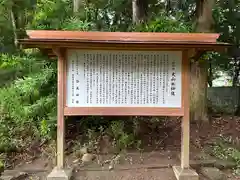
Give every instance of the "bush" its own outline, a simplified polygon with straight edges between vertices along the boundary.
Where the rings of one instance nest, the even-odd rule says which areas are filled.
[[[68,19],[67,19],[62,23],[61,28],[61,29],[66,30],[75,30],[84,31],[88,31],[92,29],[93,24],[89,23],[90,22],[80,20],[78,17],[72,17]]]
[[[175,17],[168,16],[164,14],[161,14],[155,18],[151,20],[147,23],[138,25],[133,27],[131,31],[150,32],[190,32],[192,31],[192,27],[190,23],[187,23],[180,20],[182,18],[180,15]]]
[[[72,15],[72,10],[70,5],[72,2],[68,0],[55,0],[51,1],[47,0],[39,0],[37,3],[36,9],[35,10],[35,14],[33,17],[32,22],[29,22],[28,29],[48,29],[46,30],[53,29],[60,29],[61,23],[62,22],[68,17]]]
[[[20,54],[11,54],[11,55],[6,53],[0,54],[0,70],[1,68],[0,75],[1,79],[0,83],[0,87],[7,85],[18,78],[22,78],[30,73],[35,72],[37,72],[44,67],[47,63],[48,62],[43,61],[42,57],[37,53],[28,52],[30,53]]]
[[[23,139],[49,139],[53,134],[51,130],[56,127],[56,71],[55,64],[50,64],[42,59],[27,55],[12,56],[4,55],[0,65],[5,68],[6,71],[15,69],[17,71],[21,71],[21,76],[11,84],[0,89],[0,151],[4,151],[15,150],[23,148],[27,142]]]

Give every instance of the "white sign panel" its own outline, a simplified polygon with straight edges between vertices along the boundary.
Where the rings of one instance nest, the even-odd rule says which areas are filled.
[[[68,50],[67,61],[67,106],[70,107],[158,107],[181,108],[181,78],[182,52],[180,51],[127,51],[113,51],[83,50]]]

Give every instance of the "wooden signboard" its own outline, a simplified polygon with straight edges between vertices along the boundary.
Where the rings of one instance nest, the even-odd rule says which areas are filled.
[[[198,180],[198,175],[194,171],[189,169],[189,109],[190,59],[198,56],[199,52],[210,51],[216,51],[224,49],[226,44],[216,42],[219,34],[151,33],[89,32],[63,31],[28,31],[28,38],[19,41],[27,48],[38,47],[50,57],[58,56],[58,124],[57,147],[57,168],[49,175],[48,179],[53,179],[57,177],[61,179],[70,179],[64,172],[64,131],[65,127],[64,116],[81,115],[98,115],[105,116],[109,115],[124,116],[128,115],[137,116],[182,116],[182,131],[181,166],[173,168],[175,174],[177,179],[187,179]]]
[[[64,115],[152,115],[160,116],[163,115],[183,116],[182,95],[182,72],[182,59],[183,53],[180,51],[126,51],[86,50],[69,49],[67,52],[67,59],[66,98],[66,105],[64,111]]]

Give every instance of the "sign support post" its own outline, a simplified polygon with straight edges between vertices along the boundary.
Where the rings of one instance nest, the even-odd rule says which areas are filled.
[[[65,68],[64,70],[65,58],[64,60],[65,53],[59,49],[56,50],[58,51],[55,51],[58,57],[58,90],[57,99],[58,103],[57,110],[57,168],[59,169],[63,168],[64,164],[64,150],[65,134],[65,130],[64,111],[64,85],[63,87],[64,79],[64,74]]]
[[[55,48],[54,47],[53,51],[56,55],[58,59],[57,68],[57,150],[56,154],[57,158],[56,166],[50,174],[48,175],[47,180],[57,180],[55,179],[64,180],[69,180],[71,176],[71,170],[65,170],[64,167],[64,160],[65,140],[65,127],[64,112],[65,96],[64,98],[65,90],[65,85],[64,87],[65,82],[66,66],[65,67],[66,62],[65,55],[65,49]]]
[[[184,98],[183,102],[184,110],[184,115],[182,119],[182,123],[181,126],[182,130],[181,151],[181,167],[182,169],[187,168],[189,168],[189,155],[190,129],[190,119],[189,115],[190,111],[189,102],[190,98],[189,97],[189,93],[184,93],[183,98]],[[183,76],[184,80],[183,89],[184,92],[189,92],[190,90],[190,67],[189,69],[190,64],[188,56],[186,51],[184,51],[183,54],[183,61],[185,62],[183,68]]]
[[[184,114],[181,121],[181,166],[175,166],[174,165],[173,170],[177,179],[178,180],[189,180],[189,179],[193,180],[197,180],[199,179],[198,175],[195,171],[191,170],[189,165],[190,149],[190,99],[189,95],[190,87],[190,61],[188,55],[188,51],[183,51],[183,74],[182,72],[183,78],[182,88],[183,90],[183,100]]]

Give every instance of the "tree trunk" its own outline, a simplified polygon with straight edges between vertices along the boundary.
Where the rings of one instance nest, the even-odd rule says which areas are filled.
[[[82,2],[81,1],[83,0],[73,0],[73,11],[74,13],[78,13],[80,6]]]
[[[213,75],[212,66],[212,62],[213,61],[209,60],[209,69],[208,80],[208,84],[211,88],[212,87]]]
[[[132,20],[134,24],[137,24],[145,22],[147,19],[148,4],[147,0],[132,0]]]
[[[212,10],[215,3],[215,0],[197,0],[196,13],[197,17],[196,18],[196,26],[195,28],[197,32],[212,32],[213,28],[214,22],[212,14]]]
[[[147,19],[148,4],[148,0],[132,0],[132,20],[133,24],[139,24],[144,23]],[[142,120],[138,122],[137,129],[134,126],[133,129],[135,131],[141,131],[141,132],[145,130],[147,126],[145,121],[143,120]],[[130,122],[132,119],[132,117],[130,117]]]
[[[172,8],[171,4],[171,0],[167,0],[166,3],[166,7],[167,15],[172,9],[170,8]]]
[[[98,8],[95,8],[94,13],[94,22],[96,22],[96,27],[98,31],[101,31],[102,29],[102,25],[103,27],[102,22],[101,20],[98,20],[99,10]]]
[[[92,16],[90,10],[89,11],[90,4],[90,0],[85,0],[84,2],[84,6],[86,14],[86,21],[88,22],[92,21],[92,17],[90,16]]]
[[[207,62],[203,60],[199,59],[195,59],[197,60],[191,64],[191,96],[190,94],[191,100],[191,105],[190,110],[191,116],[191,120],[196,121],[208,121],[207,104],[207,74],[208,76],[207,67]],[[196,32],[210,32],[212,31],[213,23],[214,23],[212,15],[212,9],[214,4],[214,0],[197,0],[196,15],[196,26],[195,28]]]
[[[238,91],[239,89],[238,94],[238,105],[237,109],[235,113],[236,116],[239,116],[240,114],[240,87],[238,87]]]
[[[18,39],[17,32],[16,23],[13,11],[12,6],[10,9],[10,16],[12,27],[14,42],[15,49],[16,48],[18,48]]]
[[[235,87],[238,85],[239,81],[240,67],[239,68],[240,64],[240,63],[238,59],[236,57],[234,60],[234,69],[233,82],[232,86]]]
[[[239,82],[240,70],[240,49],[239,47],[235,47],[234,49],[233,47],[232,55],[234,59],[234,70],[233,83],[233,87],[236,87],[237,86]],[[235,114],[236,116],[240,115],[240,87],[238,87],[239,92],[238,93],[238,104]],[[237,44],[240,44],[240,42],[237,38]]]
[[[208,120],[207,107],[207,64],[198,60],[198,61],[191,64],[191,75],[190,79],[191,85],[190,83],[191,93],[190,98],[191,102],[190,106],[191,120],[198,121],[206,121]]]

